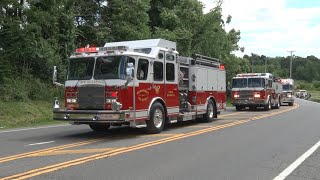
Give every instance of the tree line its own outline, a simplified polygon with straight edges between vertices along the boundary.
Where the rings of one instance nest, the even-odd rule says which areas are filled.
[[[106,42],[155,38],[161,38],[177,42],[177,49],[182,56],[189,56],[196,53],[221,59],[226,66],[228,81],[237,73],[250,72],[252,59],[258,63],[262,59],[250,56],[237,57],[232,53],[245,50],[238,45],[240,38],[240,30],[233,29],[226,31],[225,26],[232,22],[232,16],[222,17],[222,8],[223,0],[216,0],[214,8],[207,13],[202,12],[204,5],[197,0],[1,0],[0,6],[0,100],[15,100],[19,101],[31,99],[48,99],[55,93],[50,90],[55,90],[51,83],[52,66],[56,65],[59,69],[59,80],[63,82],[67,71],[68,58],[77,47],[83,47],[87,45],[103,46]],[[299,72],[304,74],[304,78],[309,77],[302,68],[295,65],[295,76]],[[276,68],[278,63],[286,62],[287,57],[282,61],[273,60]],[[307,61],[305,66],[314,66]]]
[[[278,77],[285,78],[290,78],[290,66],[291,56],[283,57],[268,57],[264,55],[250,54],[252,55],[243,55],[245,59],[249,60],[250,64],[250,71],[259,72],[265,72],[265,70],[272,73]],[[311,83],[316,81],[320,81],[320,59],[312,55],[306,57],[294,56],[292,58],[292,78],[295,80],[300,80],[305,81]]]

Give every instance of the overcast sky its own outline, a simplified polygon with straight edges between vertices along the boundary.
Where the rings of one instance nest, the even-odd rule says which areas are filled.
[[[240,56],[247,54],[255,53],[260,55],[275,56],[286,56],[290,54],[286,50],[296,50],[295,55],[304,57],[309,55],[313,55],[320,58],[320,0],[224,0],[223,13],[225,16],[230,15],[232,16],[232,22],[227,28],[227,30],[233,28],[241,31],[241,35],[240,46],[245,46],[245,53],[235,53]],[[207,12],[214,7],[215,0],[199,0],[204,3],[206,7],[204,11]]]

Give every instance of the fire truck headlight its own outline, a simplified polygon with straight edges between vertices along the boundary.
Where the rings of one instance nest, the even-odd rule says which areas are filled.
[[[117,111],[118,111],[122,108],[122,104],[118,102],[112,102],[111,106],[112,110]]]
[[[292,96],[292,94],[288,93],[287,96],[289,98],[293,97]]]
[[[67,103],[77,103],[77,99],[72,98],[68,98],[67,101]]]
[[[261,97],[260,94],[254,94],[254,98],[260,98]]]
[[[234,94],[234,98],[239,98],[241,96],[238,94]]]

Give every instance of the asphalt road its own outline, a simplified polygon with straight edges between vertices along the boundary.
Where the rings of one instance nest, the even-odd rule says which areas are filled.
[[[296,100],[298,105],[293,107],[284,106],[277,110],[266,111],[258,110],[253,112],[249,111],[237,112],[232,108],[221,114],[218,120],[211,123],[199,123],[189,122],[172,125],[160,134],[154,135],[145,135],[141,130],[126,128],[115,128],[105,133],[94,133],[86,126],[75,126],[67,125],[36,129],[0,131],[0,179],[121,179],[167,179],[171,180],[182,179],[199,179],[203,180],[222,179],[248,180],[253,179],[274,179],[320,140],[320,104],[302,100]],[[320,179],[320,149],[317,149],[292,171],[286,179],[292,180],[301,179]]]

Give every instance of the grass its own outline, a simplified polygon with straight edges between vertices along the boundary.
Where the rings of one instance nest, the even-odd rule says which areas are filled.
[[[54,121],[52,119],[52,102],[40,101],[18,102],[1,102],[0,100],[0,128],[2,129],[7,128],[26,127],[44,125],[54,124],[58,124],[60,122]]]
[[[229,107],[233,107],[233,105],[231,103],[231,98],[229,96],[227,99],[227,103],[226,101],[227,105],[225,106]]]
[[[311,94],[311,98],[309,100],[316,102],[319,102],[320,104],[320,91],[310,91],[309,93]]]

